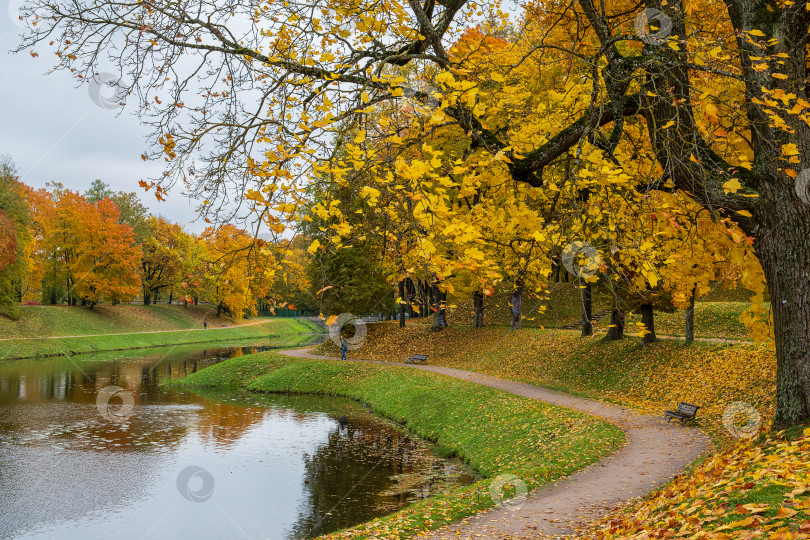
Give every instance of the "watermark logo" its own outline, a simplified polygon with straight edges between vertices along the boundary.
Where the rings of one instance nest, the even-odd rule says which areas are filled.
[[[527,499],[528,490],[526,484],[521,479],[514,475],[510,474],[503,474],[496,477],[490,485],[490,494],[493,501],[496,505],[514,511],[519,509]]]
[[[88,90],[91,100],[99,107],[110,110],[122,108],[128,92],[126,88],[120,82],[120,78],[116,75],[109,73],[101,73],[94,76],[90,81],[88,86]]]
[[[603,261],[601,256],[597,249],[586,242],[580,241],[575,241],[567,245],[563,250],[561,259],[563,265],[569,273],[576,277],[587,278],[595,275],[598,271]]]
[[[342,348],[342,341],[346,343],[347,350],[357,350],[361,348],[365,341],[367,333],[366,323],[360,318],[348,313],[341,313],[334,322],[328,326],[329,336],[338,348]],[[350,336],[346,336],[351,326],[354,330],[354,334]]]
[[[213,475],[204,468],[197,466],[188,466],[179,473],[176,482],[177,488],[182,497],[191,502],[200,503],[207,501],[213,494],[215,483]]]
[[[665,43],[672,31],[672,22],[671,18],[660,10],[655,8],[646,8],[635,17],[634,26],[636,34],[641,40],[650,45],[659,46]],[[658,28],[654,33],[650,33],[650,27],[652,22],[656,22]]]
[[[441,104],[441,93],[434,87],[427,83],[417,83],[412,87],[405,87],[403,90],[404,99],[403,104],[403,109],[417,116],[427,118],[431,117]]]
[[[7,9],[9,17],[16,26],[22,29],[27,28],[27,20],[36,21],[39,15],[40,10],[32,10],[24,7],[25,0],[10,0]]]
[[[125,421],[134,413],[134,398],[131,392],[118,386],[110,385],[100,390],[97,396],[96,403],[97,409],[100,415],[107,420],[120,423]],[[111,403],[112,398],[117,398],[121,400],[121,404]]]
[[[801,171],[797,176],[795,182],[795,190],[799,198],[805,203],[810,205],[810,167]]]
[[[759,431],[761,423],[761,417],[758,411],[752,406],[745,402],[739,401],[728,404],[724,410],[722,418],[723,425],[730,434],[736,438],[753,438]],[[741,419],[745,419],[745,424],[740,424]]]

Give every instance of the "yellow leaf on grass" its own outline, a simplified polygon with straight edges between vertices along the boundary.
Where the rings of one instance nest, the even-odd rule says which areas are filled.
[[[769,505],[765,504],[757,503],[749,503],[751,504],[742,505],[742,508],[746,510],[749,514],[757,514],[762,513],[769,509]]]
[[[742,527],[749,527],[754,521],[754,517],[747,517],[745,519],[729,523],[714,530],[718,532],[726,530],[734,529]]]
[[[794,516],[797,512],[798,511],[782,506],[779,511],[775,517],[778,518],[785,518]]]

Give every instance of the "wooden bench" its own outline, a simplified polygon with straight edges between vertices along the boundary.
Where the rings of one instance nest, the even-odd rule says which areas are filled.
[[[676,411],[665,411],[665,415],[668,423],[674,418],[680,420],[682,424],[688,421],[693,421],[695,418],[697,410],[701,407],[684,402],[679,403]]]
[[[428,355],[416,354],[410,358],[405,362],[408,363],[417,363],[426,364],[426,362]]]

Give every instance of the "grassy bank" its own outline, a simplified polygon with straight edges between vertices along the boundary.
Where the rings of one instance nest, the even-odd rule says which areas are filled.
[[[251,325],[223,328],[219,327],[211,328],[152,333],[138,333],[111,335],[31,339],[14,339],[0,341],[0,360],[66,355],[104,351],[116,351],[173,345],[193,344],[239,340],[248,340],[316,332],[320,331],[316,326],[308,322],[291,319],[274,319]]]
[[[577,331],[557,331],[526,328],[514,333],[503,327],[474,328],[453,326],[441,332],[432,332],[425,322],[413,320],[403,330],[389,322],[369,325],[366,341],[361,349],[351,352],[354,357],[372,360],[401,361],[416,353],[429,354],[428,363],[471,370],[625,404],[652,414],[660,414],[684,401],[701,405],[697,422],[722,444],[731,442],[722,422],[723,411],[732,402],[743,401],[757,408],[763,419],[771,418],[775,404],[775,356],[765,347],[752,344],[736,345],[697,342],[687,346],[674,341],[660,341],[641,349],[636,338],[618,342],[605,342],[598,338],[581,338]],[[317,349],[320,354],[337,355],[340,351],[330,342],[326,342]]]
[[[0,315],[0,338],[27,338],[122,333],[128,333],[199,328],[207,321],[209,326],[218,326],[225,323],[231,326],[236,323],[231,317],[224,315],[216,318],[216,308],[205,305],[183,307],[176,305],[119,305],[115,306],[103,305],[92,308],[81,306],[60,306],[20,306],[20,319],[14,320]]]
[[[242,387],[258,392],[314,393],[345,396],[367,403],[375,412],[403,424],[416,435],[434,442],[440,454],[458,456],[487,478],[478,483],[437,495],[398,512],[328,536],[332,539],[403,538],[453,522],[493,505],[501,493],[497,487],[500,481],[506,481],[503,496],[508,499],[522,482],[528,489],[566,475],[598,460],[624,441],[623,433],[615,426],[579,413],[444,376],[409,369],[340,362],[294,359],[271,353],[262,353],[228,360],[186,377],[179,383],[186,387],[231,389]],[[518,480],[511,479],[500,475],[514,475]]]

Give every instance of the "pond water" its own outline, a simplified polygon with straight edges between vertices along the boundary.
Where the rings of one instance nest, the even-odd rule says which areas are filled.
[[[265,395],[183,391],[158,384],[164,378],[178,378],[229,357],[256,351],[266,344],[204,348],[192,346],[0,363],[0,538],[43,539],[304,539],[344,528],[396,510],[417,499],[453,485],[471,483],[475,478],[457,462],[438,458],[426,446],[354,401],[314,396]]]

